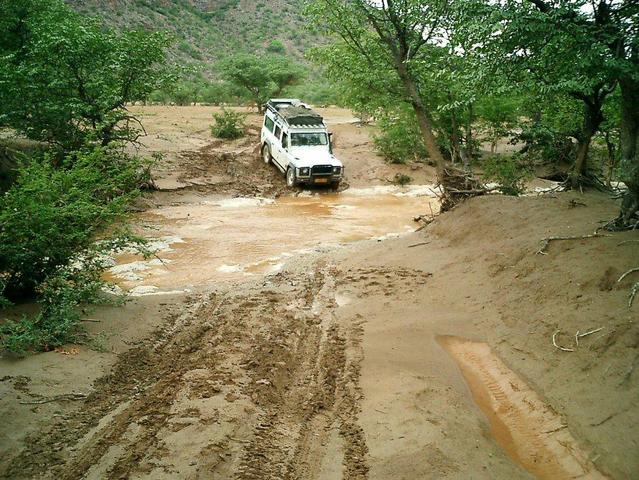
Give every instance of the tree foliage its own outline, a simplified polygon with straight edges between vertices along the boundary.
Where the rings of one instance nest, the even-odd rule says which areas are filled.
[[[0,303],[33,299],[38,299],[40,310],[34,317],[4,324],[0,330],[0,348],[21,351],[30,348],[43,349],[52,348],[72,339],[80,317],[78,307],[83,303],[90,303],[98,300],[105,283],[101,276],[108,263],[109,256],[113,250],[136,241],[124,231],[112,228],[110,234],[105,234],[106,229],[126,218],[128,204],[139,194],[138,186],[147,169],[145,161],[127,156],[112,148],[99,147],[68,154],[57,169],[48,156],[31,159],[20,168],[17,180],[7,192],[0,197]]]
[[[0,123],[11,127],[30,138],[58,145],[65,150],[76,149],[90,141],[105,145],[113,141],[136,139],[142,126],[126,109],[127,102],[145,99],[154,90],[165,84],[171,78],[165,67],[165,49],[170,42],[166,34],[137,31],[116,32],[105,28],[96,21],[82,17],[72,11],[60,0],[18,0],[0,3],[0,103]]]
[[[15,322],[4,322],[0,328],[0,349],[19,351],[30,349],[48,349],[79,337],[80,306],[100,299],[104,282],[101,274],[107,266],[110,252],[136,240],[116,227],[126,216],[130,202],[138,195],[140,186],[150,183],[148,162],[124,153],[123,142],[135,141],[143,126],[125,109],[128,102],[144,98],[171,78],[164,66],[167,35],[137,31],[115,32],[74,13],[60,0],[17,0],[0,4],[0,124],[49,147],[46,152],[34,151],[14,165],[13,182],[0,197],[0,307],[16,301],[37,300],[39,308],[36,314]]]
[[[219,64],[219,70],[222,78],[247,92],[260,111],[263,112],[263,106],[269,98],[279,96],[285,88],[296,84],[305,76],[302,68],[281,55],[268,55],[260,56],[248,54],[240,54],[224,61]]]

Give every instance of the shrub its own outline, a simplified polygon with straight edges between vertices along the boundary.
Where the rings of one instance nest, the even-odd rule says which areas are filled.
[[[526,180],[533,177],[529,167],[522,163],[521,159],[515,155],[495,155],[487,158],[483,164],[484,180],[497,183],[501,192],[507,195],[512,195],[517,196],[524,192]]]
[[[244,134],[244,127],[245,115],[231,110],[222,109],[222,113],[214,113],[213,116],[215,120],[215,124],[211,126],[211,132],[214,137],[228,139],[234,139],[242,137]]]
[[[37,299],[41,308],[35,317],[3,324],[0,328],[0,348],[23,352],[27,348],[48,349],[73,339],[79,316],[77,309],[82,304],[98,301],[100,289],[105,285],[100,276],[106,267],[107,253],[131,241],[140,242],[124,232],[112,232],[98,242],[96,240],[107,228],[126,216],[128,204],[140,193],[137,186],[144,181],[147,170],[144,162],[111,149],[99,148],[67,155],[59,168],[54,168],[48,156],[33,159],[20,167],[17,180],[7,192],[0,197],[0,307],[16,300]]]
[[[393,184],[401,186],[403,186],[407,185],[411,183],[413,179],[411,176],[404,174],[400,173],[396,173],[393,180]]]
[[[46,351],[69,342],[78,342],[84,332],[79,323],[81,316],[79,307],[83,304],[97,303],[105,283],[102,279],[102,274],[107,265],[105,255],[98,254],[98,249],[84,254],[81,262],[71,265],[63,266],[44,280],[36,289],[40,299],[40,311],[31,318],[25,317],[19,321],[11,321],[0,326],[0,348],[18,353],[31,349]]]
[[[274,40],[267,46],[266,51],[270,53],[280,54],[284,54],[286,53],[286,49],[283,43],[279,40]]]
[[[403,164],[411,160],[426,158],[427,154],[420,135],[416,120],[413,115],[404,115],[402,111],[397,117],[387,117],[380,119],[379,124],[381,134],[375,136],[374,141],[376,147],[380,154],[390,163]]]

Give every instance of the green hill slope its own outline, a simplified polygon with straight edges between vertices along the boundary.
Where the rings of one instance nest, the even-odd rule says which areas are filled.
[[[303,0],[271,0],[267,1],[229,0],[66,0],[76,11],[100,18],[105,24],[116,27],[141,28],[169,31],[176,36],[176,42],[172,51],[174,56],[185,63],[210,63],[237,52],[257,52],[270,50],[286,53],[301,60],[307,48],[321,41],[321,37],[310,30],[302,14]]]

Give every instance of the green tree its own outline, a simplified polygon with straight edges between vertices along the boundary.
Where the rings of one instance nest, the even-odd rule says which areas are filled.
[[[170,77],[165,67],[165,50],[169,43],[166,34],[135,31],[117,33],[75,13],[60,0],[18,0],[0,3],[0,112],[0,123],[11,127],[30,138],[58,145],[64,150],[74,150],[91,141],[104,145],[120,140],[136,140],[142,129],[140,123],[126,108],[127,102],[146,99],[151,92],[166,84]]]
[[[284,89],[297,83],[303,78],[304,73],[300,67],[284,57],[280,56],[260,56],[249,54],[239,54],[220,63],[219,70],[222,77],[232,84],[245,90],[256,105],[259,112],[263,113],[264,105],[269,98],[279,96]]]
[[[572,186],[587,182],[586,161],[592,139],[605,120],[603,108],[607,98],[619,84],[621,94],[619,108],[621,112],[621,153],[620,168],[622,176],[629,190],[617,223],[627,226],[639,210],[639,82],[639,3],[619,0],[505,0],[496,4],[474,3],[483,21],[471,23],[471,32],[485,58],[492,58],[515,74],[525,88],[534,88],[541,94],[558,93],[570,96],[581,102],[583,111],[581,125],[576,135],[578,145],[571,177]]]
[[[424,97],[431,93],[420,90],[419,77],[416,71],[422,62],[427,62],[429,57],[423,53],[430,47],[437,44],[438,35],[441,31],[441,21],[446,19],[449,0],[422,1],[418,0],[406,0],[398,2],[371,2],[364,0],[319,0],[310,6],[309,11],[318,25],[324,25],[327,30],[340,38],[344,45],[358,60],[358,64],[366,65],[371,76],[377,74],[376,69],[383,65],[382,71],[385,78],[388,72],[393,72],[398,80],[387,85],[386,92],[399,93],[414,109],[423,141],[429,156],[434,161],[439,181],[443,181],[445,166],[444,159],[438,147],[435,132],[433,113],[424,102]],[[399,84],[400,92],[396,91]]]

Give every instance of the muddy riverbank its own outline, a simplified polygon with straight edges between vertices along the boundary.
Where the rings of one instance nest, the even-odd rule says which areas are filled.
[[[154,194],[136,218],[137,229],[151,238],[158,258],[120,257],[110,274],[124,289],[139,294],[123,307],[104,307],[87,316],[87,328],[99,342],[20,359],[1,359],[0,411],[5,427],[0,435],[2,478],[369,479],[456,479],[573,478],[635,478],[639,470],[638,443],[637,364],[639,356],[638,304],[627,309],[630,278],[616,280],[639,261],[636,232],[550,244],[545,255],[536,254],[544,237],[588,234],[617,211],[616,202],[597,194],[517,198],[493,196],[470,200],[418,232],[412,217],[430,213],[432,198],[427,177],[419,187],[396,188],[366,172],[364,161],[353,168],[351,188],[337,194],[321,191],[280,193],[280,177],[273,172],[272,189],[224,187],[210,179],[195,186],[182,182],[193,178],[186,152],[165,150],[175,163],[157,178],[184,183]],[[158,122],[156,136],[186,135],[191,153],[215,149],[215,156],[196,156],[207,176],[256,161],[246,152],[223,158],[220,145],[208,145],[199,125],[173,126]],[[364,146],[351,139],[342,154],[356,156]],[[344,129],[356,128],[344,113]],[[596,330],[576,341],[575,333]],[[206,122],[203,111],[197,111],[197,122]],[[554,347],[554,339],[573,352]]]

